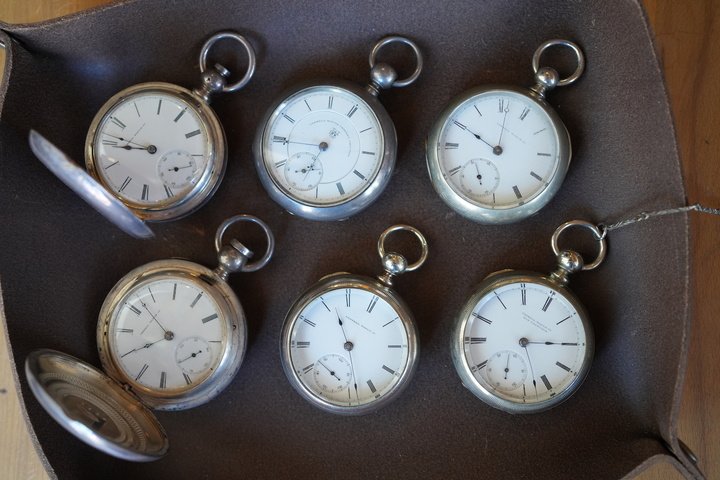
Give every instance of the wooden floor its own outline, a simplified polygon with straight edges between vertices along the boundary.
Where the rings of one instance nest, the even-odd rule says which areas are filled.
[[[683,162],[684,175],[690,203],[699,202],[720,208],[720,67],[720,0],[644,0],[662,59],[676,124]],[[702,468],[709,479],[720,479],[720,320],[714,318],[720,311],[720,227],[720,220],[697,215],[692,218],[692,266],[694,282],[692,288],[694,297],[693,328],[687,375],[680,412],[679,435],[700,458]],[[6,344],[6,332],[0,327],[0,462],[0,479],[48,478],[31,443],[12,380]],[[102,0],[3,0],[0,4],[0,20],[15,23],[32,22],[52,18],[110,2]],[[654,467],[640,475],[641,480],[682,478],[671,466],[662,464]]]

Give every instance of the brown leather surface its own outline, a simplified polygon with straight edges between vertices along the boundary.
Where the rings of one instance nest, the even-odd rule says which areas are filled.
[[[130,269],[154,259],[180,256],[212,266],[214,229],[225,217],[242,212],[256,214],[271,224],[279,244],[271,266],[257,273],[234,276],[231,280],[248,314],[251,343],[237,380],[218,399],[192,411],[158,414],[170,437],[171,449],[165,460],[140,466],[111,459],[76,441],[49,418],[23,388],[31,420],[48,458],[60,477],[188,477],[323,475],[337,477],[484,476],[492,478],[618,478],[663,449],[658,437],[672,438],[671,414],[687,333],[687,221],[682,217],[642,224],[611,233],[609,259],[598,270],[575,276],[570,285],[590,311],[597,335],[596,360],[583,388],[565,404],[544,414],[516,417],[488,408],[460,386],[449,357],[449,334],[455,313],[476,284],[488,273],[503,267],[547,271],[554,266],[548,239],[557,225],[574,217],[598,221],[685,202],[670,114],[653,47],[639,6],[630,0],[612,3],[502,2],[323,3],[187,2],[168,10],[165,2],[144,0],[37,26],[4,28],[13,36],[11,73],[0,126],[0,263],[9,333],[18,367],[32,348],[56,348],[99,365],[94,338],[97,312],[110,287]],[[80,162],[86,130],[95,112],[115,91],[138,82],[160,80],[195,86],[197,49],[211,33],[230,28],[248,36],[260,54],[257,75],[242,92],[216,98],[214,104],[228,135],[230,158],[226,177],[214,199],[197,214],[177,222],[155,226],[156,240],[142,242],[128,238],[79,200],[32,157],[24,139],[28,128],[35,128]],[[368,77],[367,54],[376,40],[392,32],[413,37],[426,54],[426,69],[416,85],[383,93],[382,99],[397,126],[400,152],[393,181],[377,203],[361,214],[343,223],[319,224],[289,216],[271,202],[259,184],[250,158],[250,143],[263,110],[284,87],[315,77],[339,77],[363,83]],[[544,211],[521,224],[498,227],[477,226],[453,214],[432,191],[424,163],[423,140],[432,122],[447,101],[462,90],[485,83],[530,84],[529,62],[535,47],[550,36],[574,39],[585,49],[589,68],[577,85],[552,92],[550,99],[571,131],[575,156],[564,188]],[[340,419],[310,407],[288,385],[279,362],[279,334],[285,313],[298,293],[325,274],[341,270],[371,275],[380,269],[374,244],[381,230],[400,221],[420,228],[429,239],[432,256],[424,268],[397,280],[397,288],[416,313],[421,341],[420,363],[415,379],[399,400],[375,415]]]

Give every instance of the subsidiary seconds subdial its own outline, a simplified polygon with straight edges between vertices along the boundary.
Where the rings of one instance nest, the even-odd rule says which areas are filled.
[[[325,393],[336,393],[341,392],[347,389],[352,379],[352,369],[348,360],[342,356],[337,354],[328,354],[317,360],[313,369],[313,377],[318,388]]]
[[[204,339],[197,336],[193,336],[185,339],[180,342],[176,348],[175,355],[175,359],[178,366],[187,374],[199,374],[204,372],[209,369],[212,363],[213,357],[209,343]]]
[[[474,158],[467,162],[462,168],[459,173],[461,185],[466,194],[472,197],[484,197],[495,192],[499,185],[500,181],[500,175],[497,167],[493,162],[482,158]]]
[[[159,175],[166,187],[175,188],[181,188],[196,182],[196,178],[199,173],[197,165],[192,155],[186,151],[176,150],[167,153],[161,157],[158,163],[158,171]]]
[[[284,171],[287,182],[294,189],[302,191],[307,191],[316,188],[323,178],[323,167],[318,155],[307,152],[300,152],[291,156],[286,162]]]
[[[491,386],[498,390],[506,392],[512,391],[523,385],[527,377],[527,369],[526,364],[522,357],[518,353],[508,350],[504,350],[491,355],[488,359],[485,368],[486,375]]]

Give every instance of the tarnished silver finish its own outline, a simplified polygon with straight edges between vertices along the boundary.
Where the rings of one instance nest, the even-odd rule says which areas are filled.
[[[488,275],[473,292],[457,316],[451,340],[451,357],[464,386],[476,396],[491,406],[510,413],[516,414],[541,412],[560,404],[577,391],[587,375],[591,365],[595,347],[594,335],[587,311],[578,299],[566,286],[570,274],[593,269],[601,264],[606,255],[606,243],[598,227],[586,221],[574,220],[563,224],[552,234],[551,245],[558,262],[556,270],[547,276],[533,272],[510,270],[503,270]],[[527,348],[529,344],[538,344],[552,348],[585,348],[584,353],[576,352],[573,364],[563,365],[553,354],[546,351],[539,356],[544,360],[548,359],[557,367],[574,376],[554,387],[543,373],[530,366],[536,399],[526,401],[525,380],[521,381],[523,388],[523,398],[505,395],[495,388],[495,384],[489,383],[490,371],[481,369],[488,367],[489,358],[480,364],[469,362],[466,350],[473,341],[468,327],[477,320],[488,328],[496,320],[505,330],[472,330],[478,335],[482,333],[483,337],[476,337],[478,344],[486,344],[493,334],[518,339],[518,345],[526,352],[528,364],[531,358]],[[569,227],[581,227],[590,230],[600,245],[597,258],[591,263],[586,265],[581,255],[573,250],[559,250],[558,237]],[[564,308],[562,315],[568,317],[559,319],[551,317],[543,323],[538,315],[546,314],[554,300],[557,305],[557,297],[562,297],[574,311]],[[516,304],[503,302],[502,297],[508,286],[519,285],[522,294],[511,298]],[[570,330],[570,338],[557,337],[556,327],[566,321],[575,323],[575,329]],[[526,292],[532,289],[540,289],[544,304],[531,303]],[[552,392],[546,399],[538,399],[537,374],[548,392]],[[484,312],[489,299],[496,303],[496,310],[486,310],[495,313],[493,317]],[[505,369],[505,380],[510,372],[510,351]],[[530,335],[538,335],[534,342],[527,339]],[[508,391],[520,388],[515,383]],[[532,309],[528,312],[525,305],[532,305]],[[513,324],[513,320],[522,317],[521,321]],[[551,338],[545,337],[546,333],[551,333]],[[492,350],[499,346],[494,343]]]
[[[376,59],[379,52],[383,47],[393,43],[401,43],[409,46],[412,50],[416,58],[416,68],[410,76],[401,80],[397,80],[397,73],[393,74],[396,76],[390,82],[388,74],[377,75],[384,79],[383,84],[377,83],[380,88],[401,87],[405,87],[415,82],[419,76],[423,68],[424,62],[422,54],[417,44],[408,38],[401,36],[389,36],[382,39],[376,43],[371,52],[369,58],[369,63],[372,70],[375,70],[376,64]],[[388,66],[383,66],[382,70],[387,71]]]
[[[256,67],[256,58],[254,50],[252,46],[246,38],[234,32],[226,31],[214,35],[206,41],[201,50],[199,62],[203,83],[196,92],[207,101],[211,94],[220,92],[227,93],[235,92],[245,86],[250,80],[254,74]],[[219,41],[225,39],[230,39],[239,42],[244,48],[248,56],[248,66],[245,74],[240,80],[232,84],[228,85],[225,79],[231,74],[223,65],[216,64],[214,70],[207,69],[207,57],[212,46]]]
[[[529,88],[538,95],[544,98],[545,94],[550,90],[558,86],[559,78],[559,73],[554,69],[550,67],[543,67],[535,74],[536,85]]]
[[[275,103],[270,106],[261,121],[253,143],[253,153],[256,167],[261,182],[271,198],[291,213],[308,219],[324,221],[344,220],[362,211],[375,201],[385,189],[390,180],[397,156],[397,139],[395,127],[389,115],[377,97],[380,89],[406,86],[414,82],[422,71],[423,63],[422,54],[415,43],[404,37],[387,37],[377,43],[370,54],[371,80],[366,88],[344,81],[337,81],[305,83],[285,91]],[[301,198],[291,190],[281,185],[270,172],[275,168],[266,150],[273,140],[268,136],[272,126],[280,119],[283,109],[294,100],[304,95],[320,92],[330,95],[345,94],[355,98],[355,102],[366,106],[380,126],[380,146],[383,152],[377,152],[380,158],[379,167],[366,181],[365,187],[353,195],[332,203],[315,202]],[[417,60],[417,67],[410,77],[397,81],[397,72],[391,66],[382,63],[376,64],[375,60],[377,53],[383,46],[400,41],[412,48]],[[320,153],[328,149],[327,144],[320,143],[319,148]]]
[[[431,182],[435,190],[448,206],[466,218],[484,224],[504,224],[517,222],[539,212],[556,194],[562,185],[571,161],[571,141],[568,131],[557,113],[545,100],[533,92],[521,87],[489,85],[468,90],[457,97],[445,108],[432,128],[426,142],[426,159]],[[457,110],[468,104],[473,103],[481,97],[495,95],[499,93],[508,94],[508,92],[528,97],[549,117],[554,127],[555,140],[558,147],[556,171],[543,192],[521,205],[513,208],[491,208],[481,205],[454,189],[442,168],[438,152],[442,147],[440,139],[444,126],[451,120]]]
[[[539,47],[533,58],[533,68],[536,74],[536,84],[528,89],[513,86],[497,85],[489,85],[475,88],[464,92],[452,100],[442,112],[430,131],[426,144],[426,155],[427,165],[432,185],[441,198],[454,210],[468,219],[485,224],[505,224],[519,221],[536,213],[550,202],[562,185],[571,162],[572,152],[570,136],[560,117],[545,99],[545,93],[554,87],[568,85],[578,79],[584,70],[585,61],[581,50],[574,43],[564,40],[550,40]],[[443,147],[440,143],[440,138],[456,114],[465,108],[483,99],[498,95],[520,98],[538,108],[548,117],[557,148],[554,170],[549,178],[544,178],[545,188],[531,198],[511,207],[496,207],[478,202],[453,186],[442,166]],[[572,75],[565,79],[560,79],[557,71],[549,67],[539,67],[540,56],[544,50],[555,45],[566,45],[574,50],[578,59],[578,66]],[[496,156],[504,154],[501,145],[495,145],[492,152]]]
[[[110,194],[115,196],[122,202],[138,217],[144,220],[157,222],[175,220],[191,214],[200,208],[214,195],[225,173],[227,161],[227,145],[224,131],[217,116],[208,103],[211,95],[220,92],[233,92],[243,87],[253,76],[256,64],[254,50],[245,38],[235,32],[222,32],[210,38],[203,46],[200,54],[201,86],[192,91],[174,84],[159,82],[141,83],[122,90],[109,99],[101,108],[92,121],[85,141],[85,161],[87,170]],[[167,200],[151,205],[139,203],[120,197],[99,173],[100,167],[96,152],[98,130],[112,110],[122,103],[134,101],[144,96],[154,94],[161,94],[174,97],[194,113],[203,125],[207,135],[206,149],[210,152],[205,168],[197,182],[190,191],[183,195],[171,196]],[[249,56],[248,69],[242,79],[232,85],[227,85],[227,78],[230,72],[219,64],[208,70],[206,63],[209,50],[218,41],[226,38],[233,39],[241,43]],[[149,153],[156,153],[150,149],[156,149],[154,145],[148,148]]]
[[[100,312],[97,330],[98,350],[103,367],[110,376],[124,384],[130,385],[133,392],[147,405],[159,410],[177,410],[190,408],[206,403],[219,394],[234,378],[243,360],[247,342],[247,328],[244,312],[238,298],[226,281],[229,274],[235,271],[256,271],[265,266],[272,256],[274,249],[274,238],[268,226],[256,217],[248,215],[237,215],[222,223],[216,232],[215,243],[219,264],[215,271],[193,262],[177,259],[159,260],[136,268],[120,279],[108,294]],[[175,393],[169,393],[157,388],[149,388],[139,384],[124,374],[119,362],[119,357],[109,340],[118,306],[123,304],[136,286],[157,279],[167,280],[174,278],[196,284],[200,290],[211,296],[220,310],[218,321],[223,320],[225,325],[220,360],[210,376],[188,389]],[[259,261],[253,264],[247,264],[247,259],[253,254],[238,241],[233,239],[230,246],[222,247],[222,237],[228,226],[241,221],[255,223],[262,228],[268,240],[268,249]]]
[[[215,272],[225,280],[228,274],[239,271],[246,272],[254,272],[264,267],[269,261],[274,253],[275,243],[274,237],[268,225],[257,217],[245,214],[241,214],[230,218],[224,221],[220,226],[216,232],[215,239],[215,247],[219,257],[219,265]],[[232,239],[229,246],[223,246],[222,242],[222,238],[227,229],[232,225],[239,222],[248,222],[253,223],[261,227],[267,239],[267,248],[265,254],[257,261],[253,263],[247,263],[250,258],[255,254],[236,239]]]
[[[385,271],[378,278],[381,282],[388,286],[392,286],[392,277],[407,272],[415,271],[423,265],[427,258],[429,250],[427,241],[423,234],[416,228],[408,225],[400,224],[388,228],[379,236],[377,248]],[[392,233],[398,231],[407,231],[413,233],[418,239],[421,245],[421,255],[419,259],[410,265],[407,260],[403,255],[392,252],[386,253],[384,244],[388,236]]]
[[[565,86],[574,83],[583,74],[585,67],[585,58],[582,51],[578,45],[568,40],[560,39],[551,39],[541,44],[535,52],[532,59],[532,67],[534,72],[538,74],[540,70],[540,59],[545,50],[553,46],[562,46],[570,48],[575,54],[577,61],[577,66],[574,72],[568,77],[564,79],[558,79],[557,86]]]
[[[281,358],[284,371],[293,388],[306,400],[315,406],[327,412],[344,415],[362,415],[376,411],[397,398],[407,386],[417,368],[419,347],[418,333],[411,310],[398,294],[392,289],[390,279],[393,275],[418,269],[424,263],[428,253],[427,243],[424,236],[416,228],[401,224],[389,228],[382,233],[378,242],[378,250],[386,273],[377,279],[341,272],[328,275],[307,290],[296,300],[286,316],[283,327],[281,339]],[[398,379],[389,392],[377,396],[368,403],[353,405],[342,405],[335,403],[312,391],[304,382],[293,363],[291,349],[294,342],[292,337],[297,324],[308,320],[301,315],[306,307],[322,296],[337,290],[364,290],[383,300],[392,308],[397,316],[393,321],[401,321],[405,332],[407,341],[407,361],[394,374]],[[385,238],[391,233],[400,230],[409,231],[416,235],[420,241],[423,250],[420,259],[409,266],[406,259],[400,254],[385,252],[384,245]],[[355,350],[355,345],[347,339],[342,348],[349,352]],[[350,301],[348,296],[346,305],[350,306]],[[367,311],[371,312],[373,307],[369,306]],[[375,393],[374,387],[370,388]]]
[[[371,83],[368,87],[368,91],[375,96],[377,96],[380,89],[386,89],[391,88],[396,80],[398,75],[394,68],[387,64],[383,63],[379,63],[372,67],[370,75],[371,77]]]
[[[95,146],[98,129],[109,111],[121,103],[130,101],[138,96],[160,93],[176,97],[194,111],[207,130],[207,143],[211,153],[208,159],[206,168],[198,181],[187,195],[169,198],[164,202],[151,206],[139,204],[118,197],[137,217],[150,222],[159,222],[176,220],[192,214],[204,205],[216,192],[224,176],[227,163],[227,146],[224,131],[215,113],[203,98],[184,88],[174,84],[158,82],[150,82],[135,85],[121,91],[109,99],[98,112],[92,122],[86,138],[85,149],[85,162],[87,171],[111,194],[116,196],[112,187],[106,183],[98,172],[101,167],[96,157]]]
[[[119,384],[88,364],[72,356],[52,350],[45,349],[32,351],[25,360],[25,373],[31,390],[42,406],[62,427],[87,444],[117,458],[130,461],[143,462],[158,460],[167,453],[169,443],[165,432],[155,416],[138,399]]]
[[[572,220],[564,223],[557,228],[551,238],[551,245],[553,252],[557,257],[561,256],[561,250],[558,244],[559,238],[562,233],[569,228],[574,227],[579,227],[587,229],[591,231],[594,237],[598,241],[599,247],[597,256],[595,260],[589,263],[583,262],[582,269],[584,271],[591,270],[598,267],[604,260],[607,252],[607,247],[605,238],[599,228],[595,225],[589,222],[581,220]]]
[[[29,134],[29,143],[32,151],[43,164],[64,183],[89,204],[105,217],[129,235],[138,238],[150,238],[154,236],[153,231],[122,202],[110,193],[92,177],[75,163],[61,151],[36,131],[31,130]]]
[[[108,454],[130,461],[152,461],[164,456],[168,448],[168,441],[164,431],[148,408],[172,411],[192,408],[206,403],[221,393],[234,378],[243,360],[247,345],[247,326],[244,312],[237,296],[225,280],[230,272],[243,269],[252,253],[234,238],[226,249],[220,245],[225,228],[237,221],[247,221],[261,225],[268,238],[268,250],[261,260],[244,271],[255,271],[265,265],[273,253],[274,239],[266,224],[252,215],[239,215],[224,222],[218,230],[216,238],[220,267],[215,271],[195,263],[178,259],[159,260],[135,268],[118,281],[107,295],[99,313],[96,336],[99,357],[106,375],[87,364],[65,354],[51,350],[41,350],[30,353],[26,361],[26,372],[31,389],[42,405],[61,425],[86,443]],[[162,371],[159,383],[149,384],[138,381],[150,362],[135,376],[129,375],[120,360],[130,353],[148,348],[159,342],[178,342],[177,329],[163,328],[157,316],[166,307],[175,302],[177,283],[191,285],[200,292],[190,308],[204,295],[210,297],[215,309],[213,314],[202,321],[222,322],[215,339],[208,340],[218,345],[219,353],[206,376],[192,380],[186,375],[181,387],[166,388],[166,372]],[[117,328],[121,311],[130,305],[130,298],[137,295],[138,289],[146,287],[158,309],[156,315],[140,300],[143,307],[165,333],[160,338],[123,354],[112,338],[116,333],[132,334],[132,329]],[[156,281],[176,283],[168,300],[154,296],[150,288]],[[178,362],[174,355],[166,351],[152,359],[161,362]],[[170,345],[175,351],[183,345]],[[195,358],[197,351],[184,359]]]
[[[307,290],[295,301],[285,318],[281,336],[281,358],[284,371],[293,388],[306,400],[315,406],[330,413],[345,415],[362,415],[374,412],[396,399],[408,385],[416,370],[418,361],[419,345],[417,329],[411,310],[398,294],[385,285],[372,278],[340,272],[325,277]],[[399,379],[392,392],[371,403],[353,406],[338,406],[324,399],[313,392],[301,381],[293,366],[291,358],[291,335],[296,323],[300,321],[300,314],[307,305],[320,296],[336,289],[359,289],[368,291],[379,297],[392,306],[406,330],[408,346],[408,357]],[[353,344],[345,344],[344,348],[349,351],[353,349]]]
[[[567,285],[569,281],[569,275],[583,270],[584,264],[584,260],[580,254],[571,250],[566,250],[561,252],[557,257],[558,267],[555,271],[551,273],[549,278],[554,281],[563,286]]]
[[[456,370],[464,386],[473,394],[489,405],[512,414],[521,414],[542,412],[554,407],[568,399],[581,385],[589,372],[594,354],[595,343],[593,331],[586,309],[573,293],[552,279],[537,273],[512,270],[505,270],[489,274],[473,292],[458,314],[451,338],[451,357]],[[570,303],[577,312],[584,330],[586,347],[581,363],[581,367],[570,384],[556,395],[542,402],[530,403],[515,402],[501,397],[478,381],[473,373],[476,366],[469,364],[464,352],[466,329],[475,307],[482,298],[509,284],[530,284],[550,289]],[[520,341],[520,347],[526,347],[528,340],[523,337]]]
[[[201,77],[201,85],[192,91],[202,98],[205,102],[209,103],[212,95],[223,91],[226,86],[226,78],[229,76],[230,72],[221,65],[217,64],[212,69],[202,72]]]
[[[339,80],[335,80],[331,82],[302,84],[287,91],[280,96],[280,100],[270,107],[261,121],[253,145],[253,154],[258,175],[263,186],[271,198],[287,211],[295,215],[312,220],[327,221],[344,220],[360,212],[374,203],[387,186],[390,180],[397,156],[397,137],[395,127],[391,118],[379,100],[359,85]],[[357,97],[357,100],[366,104],[375,116],[380,126],[381,144],[383,148],[380,165],[374,177],[368,179],[366,188],[353,197],[334,204],[314,204],[295,197],[292,192],[287,190],[273,179],[269,172],[272,167],[265,158],[265,145],[272,140],[268,138],[270,127],[279,118],[280,113],[291,100],[309,91],[323,91],[331,95],[339,91],[347,92]]]
[[[125,385],[147,405],[156,410],[180,410],[192,408],[206,403],[221,393],[234,378],[243,360],[247,343],[247,326],[244,312],[237,296],[228,284],[212,270],[196,263],[178,259],[168,259],[148,263],[133,270],[120,279],[107,296],[101,308],[97,328],[98,351],[103,368],[110,377]],[[116,310],[127,300],[127,296],[137,285],[156,279],[170,279],[177,278],[187,282],[200,284],[202,290],[212,297],[222,313],[218,318],[226,322],[225,330],[227,337],[223,340],[220,360],[211,375],[191,388],[178,393],[168,393],[158,388],[149,388],[138,383],[126,375],[120,365],[120,352],[113,350],[110,340]]]

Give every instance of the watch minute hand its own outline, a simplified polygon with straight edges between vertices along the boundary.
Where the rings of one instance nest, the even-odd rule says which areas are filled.
[[[337,308],[335,308],[338,321],[345,339],[345,344],[344,346],[348,353],[350,361],[353,378],[354,387],[356,395],[356,399],[357,399],[359,403],[359,395],[358,391],[357,382],[354,369],[354,365],[351,351],[353,347],[352,343],[347,340],[347,336],[345,332],[342,320]]]
[[[150,311],[146,304],[140,298],[140,302],[143,307],[150,314],[152,318],[160,327],[163,331],[165,333],[167,333],[167,331],[163,326],[157,319],[155,315],[151,312]]]
[[[140,144],[135,142],[129,141],[121,137],[116,136],[106,132],[102,132],[103,135],[105,135],[118,139],[118,140],[127,142],[129,144],[131,143],[140,147],[144,147],[142,148],[147,149],[149,148],[148,146],[144,146]],[[119,146],[119,148],[123,148],[125,147]]]

